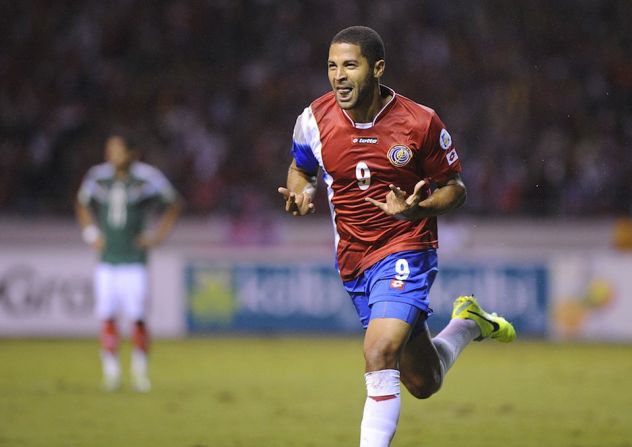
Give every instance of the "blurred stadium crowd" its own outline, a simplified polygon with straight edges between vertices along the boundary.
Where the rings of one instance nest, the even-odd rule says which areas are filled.
[[[354,24],[366,24],[381,32],[386,44],[387,68],[384,82],[402,94],[436,109],[457,142],[465,169],[464,176],[470,192],[466,212],[474,214],[558,216],[624,215],[632,212],[632,60],[632,2],[596,0],[519,1],[390,0],[237,1],[59,0],[3,2],[0,54],[0,208],[4,214],[51,215],[71,212],[77,186],[87,167],[101,160],[104,135],[115,125],[126,125],[138,135],[145,159],[161,168],[185,197],[190,214],[216,213],[238,216],[279,212],[281,206],[275,188],[285,180],[291,133],[296,117],[311,100],[328,90],[325,67],[328,42],[339,29]]]

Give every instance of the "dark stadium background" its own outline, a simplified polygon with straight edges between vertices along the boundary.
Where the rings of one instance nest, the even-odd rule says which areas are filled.
[[[278,214],[277,185],[284,179],[294,119],[310,101],[328,89],[324,64],[330,37],[341,28],[355,23],[377,28],[386,41],[387,69],[384,82],[400,93],[436,109],[447,124],[460,151],[471,196],[463,212],[471,215],[572,217],[626,215],[632,211],[632,106],[632,36],[628,28],[632,15],[632,2],[572,0],[501,1],[383,0],[353,1],[141,1],[129,0],[1,1],[0,5],[0,214],[16,216],[64,215],[70,212],[80,178],[89,166],[101,160],[103,136],[116,124],[132,128],[142,143],[146,160],[163,169],[186,198],[188,215],[248,216]]]

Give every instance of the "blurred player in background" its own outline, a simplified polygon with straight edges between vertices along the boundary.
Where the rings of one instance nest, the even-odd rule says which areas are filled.
[[[75,213],[81,226],[84,241],[100,253],[100,260],[95,273],[96,314],[101,322],[101,352],[104,386],[106,390],[115,390],[121,386],[121,370],[118,356],[119,338],[116,318],[121,312],[133,323],[132,338],[131,378],[134,389],[141,392],[148,392],[151,386],[148,376],[148,360],[149,336],[147,325],[148,290],[147,255],[148,250],[161,244],[170,232],[181,211],[181,201],[177,193],[165,176],[157,169],[138,160],[138,152],[132,140],[121,132],[110,135],[105,144],[105,163],[94,166],[87,173],[79,189]],[[146,231],[146,222],[155,205],[162,205],[161,215],[152,233]]]
[[[388,447],[396,431],[400,410],[400,381],[416,398],[427,398],[439,390],[445,375],[463,349],[473,340],[491,338],[508,343],[516,338],[514,328],[504,318],[485,312],[472,296],[457,297],[450,323],[432,339],[425,319],[432,313],[427,294],[437,273],[437,216],[460,207],[466,199],[466,188],[460,176],[460,160],[450,135],[435,112],[400,95],[379,82],[385,68],[383,41],[371,28],[357,26],[342,30],[333,38],[329,48],[328,76],[333,91],[317,99],[298,117],[293,135],[293,161],[289,168],[286,187],[278,188],[285,201],[285,210],[298,217],[314,212],[313,200],[318,170],[322,170],[335,229],[337,264],[344,286],[349,293],[365,330],[364,349],[367,396],[361,426],[361,447]]]

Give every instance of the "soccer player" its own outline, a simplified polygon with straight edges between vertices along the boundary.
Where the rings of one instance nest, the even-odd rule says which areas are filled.
[[[104,389],[111,391],[119,388],[121,384],[121,370],[118,356],[119,336],[116,319],[120,312],[133,323],[131,370],[132,386],[138,392],[148,392],[151,387],[148,372],[149,335],[146,321],[148,298],[148,275],[146,265],[148,250],[160,244],[170,232],[181,211],[181,200],[167,178],[156,168],[137,160],[138,152],[132,140],[120,131],[109,136],[105,143],[105,163],[94,166],[86,174],[79,189],[76,206],[76,216],[82,228],[83,240],[100,254],[100,261],[95,271],[94,284],[97,316],[101,322],[101,354]],[[154,207],[162,205],[154,232],[145,231],[146,220]]]
[[[337,268],[366,331],[364,339],[365,374],[367,394],[361,426],[360,447],[388,447],[395,433],[400,411],[400,382],[417,398],[426,399],[439,390],[445,375],[461,352],[471,341],[489,338],[508,343],[516,338],[513,326],[502,317],[485,312],[472,296],[462,296],[455,300],[451,322],[435,337],[431,338],[426,321],[431,312],[427,295],[437,273],[437,216],[459,208],[466,199],[466,188],[460,176],[461,168],[459,157],[450,135],[435,111],[398,94],[379,82],[385,70],[384,47],[381,37],[371,28],[354,26],[341,31],[331,40],[327,68],[332,91],[313,101],[298,118],[293,133],[293,160],[289,168],[286,186],[278,189],[285,201],[285,210],[298,217],[314,212],[313,197],[319,168],[327,186],[329,203],[335,230]]]

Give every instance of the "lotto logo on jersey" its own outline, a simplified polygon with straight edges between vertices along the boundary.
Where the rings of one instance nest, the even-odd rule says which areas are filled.
[[[404,145],[394,145],[388,152],[387,156],[391,164],[397,167],[402,167],[406,165],[411,160],[413,155],[411,149]]]
[[[401,280],[393,279],[392,279],[390,283],[390,288],[395,289],[403,290],[404,288],[405,282]]]
[[[459,159],[458,155],[456,151],[456,149],[452,149],[452,150],[448,152],[446,156],[447,158],[448,164],[451,165],[456,161]]]
[[[355,137],[357,138],[353,138],[352,142],[355,144],[377,144],[378,142],[378,138],[376,137]]]

